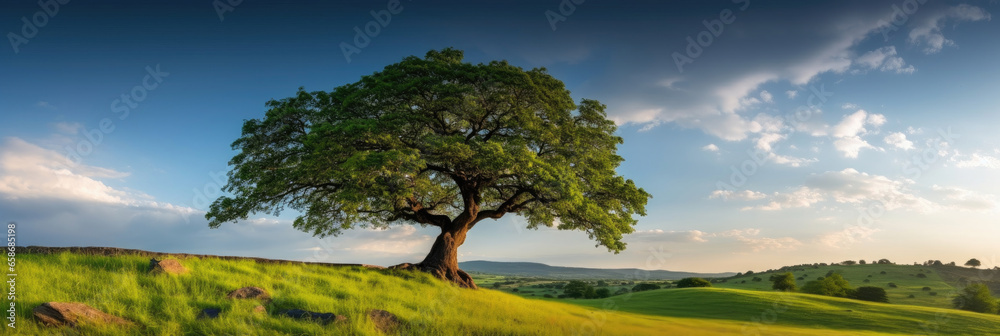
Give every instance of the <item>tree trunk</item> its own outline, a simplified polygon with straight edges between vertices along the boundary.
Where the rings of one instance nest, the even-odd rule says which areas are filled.
[[[458,253],[458,249],[464,242],[468,228],[463,228],[456,230],[444,230],[437,238],[430,251],[423,261],[417,265],[421,270],[432,274],[441,279],[453,282],[461,287],[474,289],[478,289],[472,278],[465,272],[459,269],[457,259]]]

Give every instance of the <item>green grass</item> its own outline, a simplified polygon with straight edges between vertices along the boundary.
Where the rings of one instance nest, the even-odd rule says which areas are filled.
[[[570,334],[623,335],[729,335],[738,333],[748,321],[730,321],[642,315],[539,300],[530,300],[498,291],[460,289],[420,273],[367,269],[359,267],[333,267],[293,264],[261,264],[251,261],[229,261],[212,258],[188,258],[181,261],[191,272],[185,276],[147,275],[148,258],[137,256],[104,257],[63,253],[54,255],[18,254],[17,333],[25,335],[344,335],[379,335],[374,326],[363,315],[369,309],[382,309],[395,313],[404,323],[396,333],[402,335],[566,335]],[[78,329],[42,327],[31,315],[32,308],[49,301],[82,302],[108,313],[136,322],[138,326],[130,328],[83,326]],[[297,308],[349,316],[349,323],[328,326],[271,315],[278,309]],[[269,315],[255,315],[249,311],[259,302],[230,301],[223,297],[230,291],[243,286],[259,286],[270,292],[274,300],[267,306]],[[778,327],[767,332],[772,335],[848,335],[810,328]],[[213,320],[197,319],[198,311],[207,307],[222,307],[221,317]]]
[[[812,267],[804,267],[804,271],[792,271],[797,278],[805,275],[805,280],[797,280],[797,284],[800,288],[808,281],[824,276],[831,270],[840,273],[853,287],[872,286],[884,288],[889,296],[890,303],[915,305],[931,307],[952,308],[951,298],[957,293],[955,288],[943,279],[934,268],[927,266],[900,265],[869,264],[845,266],[841,265]],[[726,283],[714,283],[714,287],[754,290],[771,291],[770,275],[784,272],[771,272],[769,273],[758,273],[747,276],[731,278]],[[752,277],[758,277],[764,280],[759,282],[752,281]],[[892,288],[887,285],[891,282],[896,284],[899,288]],[[915,275],[924,273],[927,278],[920,278]],[[930,287],[931,291],[922,291],[922,287]],[[864,279],[870,279],[870,283],[864,283]],[[929,295],[932,290],[937,296]],[[887,274],[880,274],[883,270]],[[912,294],[915,298],[908,298]]]
[[[137,256],[104,257],[66,253],[50,255],[18,254],[18,335],[380,335],[363,314],[370,309],[383,309],[398,315],[404,325],[394,334],[403,335],[726,335],[746,333],[765,335],[886,335],[913,330],[906,323],[936,312],[951,318],[942,330],[952,334],[976,335],[984,328],[999,328],[996,317],[982,316],[956,311],[916,307],[895,311],[897,306],[880,306],[879,315],[867,315],[868,324],[851,320],[856,315],[831,311],[851,305],[859,313],[871,305],[818,297],[779,315],[775,323],[759,324],[753,318],[771,303],[773,293],[715,289],[679,300],[667,293],[694,294],[699,291],[669,290],[639,293],[615,306],[602,306],[622,300],[623,295],[611,300],[531,300],[500,291],[459,289],[422,273],[298,264],[262,264],[251,261],[189,258],[181,261],[192,272],[180,276],[147,275],[148,258]],[[138,326],[130,328],[83,326],[77,329],[43,327],[31,315],[31,309],[47,301],[83,302],[105,312],[134,321]],[[324,325],[275,316],[273,311],[296,308],[347,315],[349,322],[339,325]],[[274,300],[266,305],[269,315],[250,313],[257,302],[233,301],[223,298],[231,290],[245,286],[259,286],[270,292]],[[209,307],[223,308],[220,319],[196,319],[199,310]],[[818,316],[807,320],[801,314]],[[881,318],[887,323],[874,325]],[[727,293],[720,298],[714,293]],[[871,332],[853,327],[875,330]],[[590,307],[565,302],[586,304]]]
[[[585,306],[596,307],[606,307],[610,305],[622,311],[664,316],[693,318],[709,320],[723,320],[752,321],[750,330],[771,331],[776,327],[795,327],[833,329],[853,334],[864,331],[905,334],[964,335],[995,335],[1000,333],[1000,316],[993,314],[982,314],[950,309],[876,303],[806,294],[756,291],[719,288],[686,288],[657,290],[617,296],[604,300],[573,300],[565,301]]]

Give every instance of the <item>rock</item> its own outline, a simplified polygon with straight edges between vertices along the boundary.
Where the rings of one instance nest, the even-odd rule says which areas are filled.
[[[238,289],[231,292],[227,295],[227,298],[232,299],[258,299],[266,303],[270,301],[271,299],[270,295],[263,289],[259,287],[245,287]]]
[[[100,325],[114,324],[128,326],[134,324],[125,319],[108,314],[82,303],[68,302],[46,302],[33,309],[33,315],[41,322],[47,325],[56,326],[68,325],[74,327],[81,323],[90,323]]]
[[[189,272],[178,260],[172,259],[168,259],[159,261],[154,258],[150,260],[150,267],[149,274],[158,274],[162,273],[171,274],[183,274]]]
[[[261,313],[266,314],[266,309],[264,306],[260,305],[253,307],[253,312],[256,313]]]
[[[221,308],[206,308],[202,310],[198,316],[198,318],[204,318],[213,319],[218,317],[221,312]]]
[[[317,321],[324,324],[327,324],[332,322],[337,323],[348,320],[346,316],[334,314],[335,313],[322,313],[314,312],[298,309],[292,309],[290,310],[283,310],[278,312],[277,315],[288,316],[297,319],[305,319]]]
[[[384,310],[374,309],[368,311],[368,316],[371,321],[375,324],[378,329],[384,333],[391,333],[395,329],[401,324],[400,320],[393,314]]]

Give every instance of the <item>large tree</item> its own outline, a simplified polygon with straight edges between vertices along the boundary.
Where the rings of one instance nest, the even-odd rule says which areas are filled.
[[[231,145],[238,153],[231,159],[226,190],[234,196],[217,198],[206,215],[211,227],[248,218],[253,213],[277,214],[287,207],[301,212],[292,225],[320,237],[335,236],[352,227],[384,228],[399,223],[438,227],[442,231],[421,263],[409,265],[466,287],[475,288],[472,278],[458,268],[457,257],[468,231],[485,219],[499,219],[508,214],[524,216],[528,227],[555,226],[561,230],[583,230],[599,245],[617,253],[626,248],[622,236],[634,231],[634,214],[643,215],[649,194],[614,171],[624,159],[615,153],[623,139],[615,135],[616,125],[606,117],[604,104],[586,98],[576,104],[563,84],[542,69],[525,70],[502,61],[479,64],[464,63],[461,50],[429,51],[424,58],[408,57],[358,81],[327,92],[299,92],[293,97],[268,102],[265,118],[244,121],[242,136]]]

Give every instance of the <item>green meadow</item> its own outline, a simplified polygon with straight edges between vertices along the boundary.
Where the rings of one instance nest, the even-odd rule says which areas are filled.
[[[760,291],[749,288],[666,289],[615,296],[600,300],[529,299],[501,290],[484,289],[476,290],[461,289],[418,272],[300,264],[276,264],[203,258],[180,259],[191,272],[180,275],[147,275],[148,256],[97,256],[66,253],[57,254],[20,254],[19,259],[17,330],[23,335],[382,335],[364,315],[370,309],[384,309],[397,315],[402,322],[393,335],[856,335],[920,334],[928,321],[938,335],[980,335],[1000,329],[1000,316],[970,313],[952,309],[871,303],[807,295]],[[133,327],[88,326],[55,328],[41,325],[32,316],[31,309],[47,301],[80,302],[136,323]],[[293,308],[347,315],[348,321],[326,325],[306,320],[297,320],[273,314],[279,310]],[[227,292],[246,285],[265,288],[274,299],[268,303],[225,299]],[[200,319],[196,316],[204,308],[222,308],[218,319]],[[251,309],[262,303],[269,313],[253,314]]]

